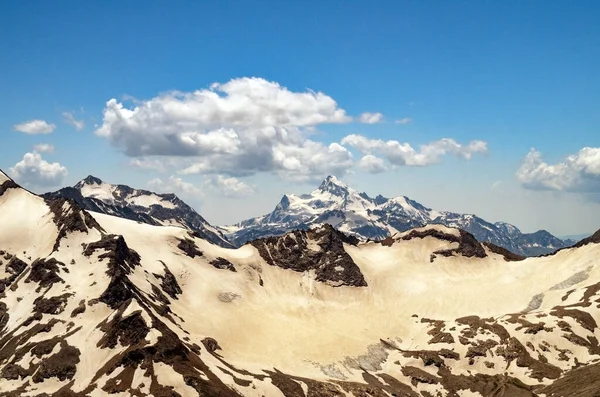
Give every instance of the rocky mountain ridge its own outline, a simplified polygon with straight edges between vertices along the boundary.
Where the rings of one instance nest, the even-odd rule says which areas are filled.
[[[91,175],[71,187],[67,187],[54,192],[47,193],[42,195],[46,199],[66,198],[74,200],[78,205],[87,210],[120,217],[152,225],[177,225],[189,229],[202,238],[224,247],[234,247],[222,233],[211,225],[191,207],[172,193],[161,194],[141,189],[135,189],[125,185],[116,185],[105,183],[100,179]]]
[[[595,397],[600,389],[600,266],[600,231],[576,246],[542,258],[514,258],[494,245],[480,243],[468,232],[436,224],[402,232],[378,242],[362,242],[327,225],[255,241],[238,249],[222,248],[181,227],[156,226],[81,208],[73,199],[45,199],[23,189],[0,171],[0,311],[0,396],[233,396],[290,396],[455,397],[465,395],[488,397]]]
[[[492,243],[524,256],[533,256],[547,253],[572,245],[575,241],[562,241],[544,230],[533,233],[522,233],[516,226],[503,222],[490,223],[475,215],[433,210],[405,196],[388,198],[378,195],[373,198],[363,192],[356,191],[333,176],[328,176],[318,188],[309,194],[298,195],[286,194],[272,212],[263,216],[252,218],[231,226],[221,227],[224,233],[232,243],[238,246],[258,238],[282,234],[295,229],[305,229],[315,225],[329,223],[337,229],[365,240],[381,240],[400,232],[430,224],[438,224],[463,229],[473,234],[478,240]]]

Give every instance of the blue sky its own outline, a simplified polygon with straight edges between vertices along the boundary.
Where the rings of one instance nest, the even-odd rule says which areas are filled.
[[[354,187],[372,194],[405,195],[434,208],[476,213],[492,221],[507,220],[528,231],[544,228],[558,235],[589,232],[600,228],[600,29],[597,22],[600,4],[594,1],[469,2],[323,1],[136,2],[8,1],[0,2],[0,90],[1,168],[37,192],[73,184],[90,173],[111,182],[175,191],[214,223],[229,223],[270,211],[284,192],[307,193],[329,173],[335,173]],[[211,122],[173,109],[191,99],[183,94],[201,90],[229,100],[218,114],[197,102],[192,114],[207,114]],[[126,109],[148,106],[148,111],[124,124],[106,120],[107,101],[113,98]],[[260,89],[269,89],[269,104],[233,111],[235,101],[251,100]],[[288,131],[293,137],[270,139],[264,128]],[[232,138],[239,144],[235,153],[224,154],[223,143]],[[296,121],[280,124],[267,121],[282,112]],[[181,139],[177,147],[156,143],[167,135]],[[411,158],[391,143],[408,144],[416,152]],[[347,118],[336,118],[326,104],[329,98]],[[201,135],[225,129],[228,133],[206,142]],[[468,150],[469,142],[485,141],[485,150]],[[373,124],[359,122],[364,112],[376,114]],[[307,92],[318,92],[327,97],[306,102]],[[283,90],[292,94],[288,102],[275,104]],[[213,82],[228,87],[232,90],[209,90]],[[54,151],[33,148],[41,143],[52,144]],[[332,143],[345,150],[329,157]],[[346,137],[359,135],[368,141],[361,144]],[[33,120],[44,121],[55,128],[29,123]],[[187,134],[193,134],[190,148],[184,145]],[[76,128],[66,117],[85,124]],[[246,147],[258,137],[261,145]],[[299,171],[290,159],[305,167]],[[456,145],[439,142],[451,138]],[[161,170],[139,167],[150,164]]]

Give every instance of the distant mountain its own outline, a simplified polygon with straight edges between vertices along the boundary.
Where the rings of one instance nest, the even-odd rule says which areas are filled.
[[[221,232],[210,224],[192,208],[174,194],[160,194],[145,190],[132,188],[125,185],[116,185],[105,183],[100,179],[90,175],[72,187],[67,187],[60,190],[42,195],[45,199],[55,199],[59,198],[72,199],[83,208],[87,210],[132,220],[152,225],[180,226],[190,230],[199,237],[226,248],[234,247]]]
[[[232,243],[239,246],[255,239],[283,234],[295,229],[305,229],[320,224],[329,223],[342,232],[364,239],[379,240],[410,229],[428,224],[438,224],[465,230],[473,234],[480,241],[489,242],[521,255],[532,256],[548,253],[572,244],[572,241],[564,241],[543,230],[528,234],[520,231],[516,226],[503,222],[490,223],[475,215],[433,210],[405,196],[388,198],[378,195],[374,198],[353,189],[333,176],[328,176],[317,189],[309,194],[298,195],[292,194],[284,195],[273,211],[266,215],[246,220],[234,225],[220,228]]]
[[[590,233],[584,233],[567,235],[557,236],[558,237],[563,240],[568,241],[566,240],[571,241],[574,243],[579,241],[593,234],[593,232],[588,232]]]

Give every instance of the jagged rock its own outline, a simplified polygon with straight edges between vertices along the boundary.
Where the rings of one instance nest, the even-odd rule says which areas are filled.
[[[135,267],[140,265],[140,256],[133,250],[129,249],[123,237],[114,235],[104,235],[101,240],[90,244],[85,248],[84,255],[91,256],[96,250],[104,250],[104,252],[97,257],[100,259],[109,258],[106,274],[110,277],[110,282],[108,288],[103,292],[99,298],[100,301],[115,309],[133,297],[135,289],[127,276]]]
[[[251,243],[258,251],[265,261],[271,265],[300,272],[314,271],[316,275],[316,280],[336,286],[350,286],[361,287],[367,284],[359,268],[349,255],[345,252],[343,242],[356,243],[356,239],[348,238],[328,224],[322,227],[305,231],[296,231],[283,236],[256,240]]]
[[[437,224],[464,230],[474,236],[478,241],[491,243],[522,256],[533,256],[550,252],[569,245],[567,241],[561,240],[543,230],[533,233],[522,233],[516,226],[503,222],[490,223],[475,215],[432,210],[405,196],[387,198],[380,195],[373,198],[366,194],[356,191],[333,176],[328,176],[317,189],[309,194],[301,195],[288,194],[283,196],[280,202],[271,213],[239,222],[231,227],[225,226],[221,228],[226,235],[237,247],[256,239],[282,235],[295,230],[305,230],[327,223],[347,234],[369,241],[388,241],[387,237],[416,228]]]
[[[216,268],[219,269],[228,270],[233,272],[237,272],[233,264],[229,261],[228,260],[221,257],[217,257],[217,258],[211,261],[210,264]]]
[[[192,258],[199,257],[203,256],[203,254],[198,248],[194,242],[193,240],[187,239],[180,239],[178,245],[176,246],[188,256]]]
[[[160,194],[140,189],[135,189],[125,185],[113,185],[105,183],[100,179],[90,175],[72,187],[67,187],[54,192],[44,194],[43,197],[50,200],[61,199],[70,199],[77,203],[81,208],[92,211],[120,217],[152,225],[179,224],[188,229],[198,237],[224,247],[234,247],[219,231],[214,228],[192,208],[173,194]],[[94,196],[94,190],[89,188],[101,189],[103,194]]]

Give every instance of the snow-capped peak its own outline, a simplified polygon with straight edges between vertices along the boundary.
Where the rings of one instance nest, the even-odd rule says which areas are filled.
[[[94,184],[99,185],[103,183],[103,182],[101,179],[96,177],[92,175],[89,175],[77,184],[80,185],[78,184],[85,185],[83,184],[92,185]]]
[[[533,255],[548,252],[566,244],[555,238],[551,239],[541,233],[530,235],[521,233],[515,226],[502,222],[492,224],[473,214],[462,214],[431,209],[405,196],[389,198],[379,195],[374,198],[365,193],[359,193],[331,174],[312,193],[299,195],[291,194],[284,195],[274,211],[269,214],[243,221],[236,225],[222,229],[231,241],[239,245],[259,237],[276,235],[300,228],[304,228],[327,223],[345,233],[364,239],[382,239],[397,233],[421,226],[434,224],[463,229],[473,234],[479,240],[489,242],[523,255]]]
[[[344,183],[334,176],[330,175],[320,184],[318,190],[324,192],[328,192],[334,195],[342,197],[346,196],[349,192],[351,190],[348,185]]]
[[[50,198],[66,197],[73,198],[87,210],[103,213],[154,225],[179,226],[191,230],[207,240],[225,247],[232,247],[224,236],[193,209],[174,194],[161,194],[142,189],[135,189],[126,185],[118,185],[107,183],[96,177],[89,175],[71,188],[67,188],[44,195]]]

